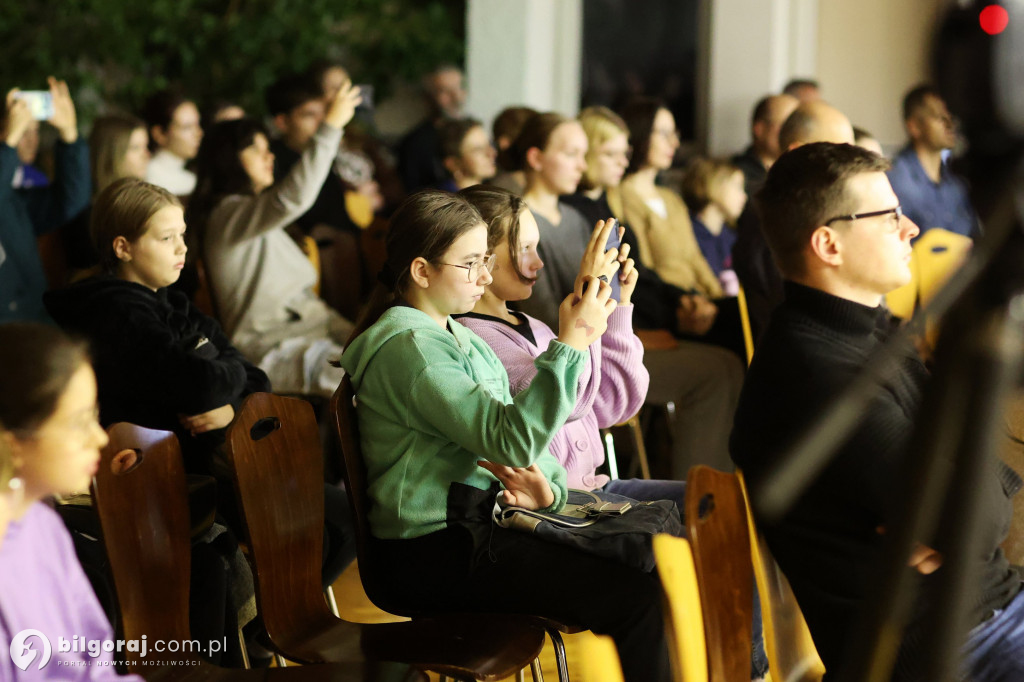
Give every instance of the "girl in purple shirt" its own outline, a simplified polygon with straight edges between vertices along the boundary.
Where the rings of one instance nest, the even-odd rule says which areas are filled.
[[[55,327],[28,323],[0,324],[0,424],[0,445],[7,453],[7,474],[0,479],[0,654],[0,680],[57,680],[66,681],[139,680],[136,676],[121,679],[112,666],[112,654],[94,646],[95,654],[71,645],[77,635],[87,642],[113,640],[112,630],[76,557],[70,537],[59,517],[43,500],[53,495],[85,491],[97,468],[101,449],[108,437],[97,421],[96,380],[83,346],[71,341]]]

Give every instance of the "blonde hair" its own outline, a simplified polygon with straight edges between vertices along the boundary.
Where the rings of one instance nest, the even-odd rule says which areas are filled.
[[[597,157],[599,153],[599,147],[615,137],[624,134],[628,137],[629,131],[623,119],[609,108],[602,106],[590,106],[580,112],[578,119],[583,128],[588,140],[588,150],[586,155],[587,169],[584,173],[580,186],[580,190],[589,190],[597,187],[597,179],[595,178]]]
[[[94,190],[96,195],[115,181],[127,175],[124,169],[124,160],[129,148],[131,135],[137,129],[146,130],[145,122],[135,117],[120,115],[111,115],[99,118],[94,122],[89,141],[91,166],[94,183]]]

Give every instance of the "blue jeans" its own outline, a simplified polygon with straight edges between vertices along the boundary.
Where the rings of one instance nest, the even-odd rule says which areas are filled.
[[[671,500],[675,503],[684,522],[686,481],[633,479],[618,479],[609,481],[601,490],[640,501]],[[753,592],[752,652],[751,671],[752,679],[765,676],[768,671],[768,662],[764,647],[762,617],[759,595],[755,584]]]
[[[1002,610],[997,612],[993,617],[977,626],[969,634],[968,640],[963,649],[965,668],[970,671],[971,682],[1018,682],[1024,679],[1024,591],[1022,591]]]

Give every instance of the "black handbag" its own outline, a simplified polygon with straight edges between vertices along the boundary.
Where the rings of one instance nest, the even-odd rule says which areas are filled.
[[[681,519],[675,503],[668,500],[647,501],[643,502],[606,492],[569,489],[566,506],[557,514],[501,504],[504,495],[499,494],[493,508],[492,517],[494,523],[504,528],[533,533],[546,540],[572,546],[582,551],[612,559],[647,572],[653,570],[655,562],[652,546],[653,535],[664,533],[679,536],[684,535]]]

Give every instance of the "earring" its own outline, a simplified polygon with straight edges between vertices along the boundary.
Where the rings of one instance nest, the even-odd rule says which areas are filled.
[[[16,475],[11,477],[7,483],[7,487],[11,506],[17,507],[20,506],[24,498],[24,479]]]

